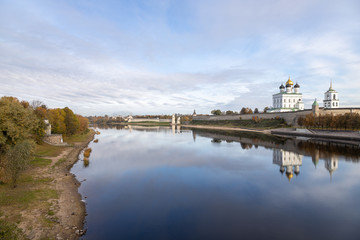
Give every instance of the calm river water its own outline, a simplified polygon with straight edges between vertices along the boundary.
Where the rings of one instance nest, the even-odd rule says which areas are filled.
[[[221,132],[162,128],[133,127],[118,129],[100,129],[99,143],[89,143],[92,150],[88,166],[81,159],[71,170],[82,184],[79,190],[86,202],[87,213],[86,222],[87,232],[83,239],[331,239],[360,239],[360,177],[359,150],[358,146],[295,140],[268,136]]]

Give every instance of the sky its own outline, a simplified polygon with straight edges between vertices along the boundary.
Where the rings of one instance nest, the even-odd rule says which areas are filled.
[[[272,105],[272,95],[279,92],[279,86],[290,78],[301,86],[305,108],[309,108],[316,97],[321,103],[332,79],[334,89],[339,92],[340,106],[345,107],[360,107],[360,1],[356,0],[155,0],[64,0],[60,1],[36,0],[0,0],[0,96],[13,96],[26,101],[39,100],[51,108],[69,107],[80,115],[104,115],[192,113],[195,108],[197,113],[209,114],[212,109],[240,111],[242,107],[262,108]]]

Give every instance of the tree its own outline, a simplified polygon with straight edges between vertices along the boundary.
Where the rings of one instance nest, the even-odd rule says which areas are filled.
[[[39,100],[33,100],[31,103],[31,107],[34,109],[38,108],[36,107],[40,107],[45,104]]]
[[[65,116],[65,120],[64,120],[66,128],[66,135],[71,136],[69,135],[74,135],[77,131],[79,127],[79,121],[75,114],[74,114],[72,110],[67,107],[65,107],[64,110],[66,115]]]
[[[17,98],[9,97],[2,97],[0,100],[0,148],[6,145],[14,145],[21,140],[31,138],[37,126],[38,121],[32,109],[28,108],[24,108]]]
[[[217,115],[221,115],[222,113],[220,109],[216,109],[218,110],[213,110],[212,109],[211,114]]]
[[[13,146],[9,148],[6,152],[4,165],[9,178],[10,178],[14,188],[15,186],[16,188],[16,183],[19,176],[22,171],[26,169],[29,163],[33,158],[33,157],[35,146],[33,141],[29,139],[27,139],[17,143]]]
[[[83,133],[87,131],[88,129],[89,120],[86,118],[80,115],[77,115],[77,117],[79,120],[79,127],[78,131],[79,133]]]
[[[259,112],[258,108],[255,108],[254,111],[254,113],[258,114]]]
[[[240,112],[240,114],[252,114],[253,112],[251,108],[247,108],[243,107]]]
[[[267,112],[270,108],[269,107],[265,107],[263,111],[264,113],[268,113]]]
[[[26,167],[33,155],[34,145],[32,138],[36,137],[36,132],[40,129],[38,119],[32,109],[21,103],[20,103],[18,99],[11,97],[2,97],[0,100],[0,168],[6,169],[4,171],[9,177],[9,178],[16,187],[16,181],[19,175]]]
[[[57,134],[65,134],[66,132],[65,118],[66,114],[64,110],[59,108],[55,109],[49,109],[47,115],[48,118],[51,125],[52,133]]]
[[[227,110],[225,114],[228,115],[233,115],[235,113],[233,111],[229,110],[228,111]]]

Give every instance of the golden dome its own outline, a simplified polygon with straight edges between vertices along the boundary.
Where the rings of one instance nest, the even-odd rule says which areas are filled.
[[[286,173],[286,175],[289,181],[290,183],[290,181],[293,177],[293,174],[291,173]]]
[[[293,83],[291,79],[290,80],[290,75],[289,78],[287,82],[286,81],[286,85],[289,84],[292,86],[293,86]]]

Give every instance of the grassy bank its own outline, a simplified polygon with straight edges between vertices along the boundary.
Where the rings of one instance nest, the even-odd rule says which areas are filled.
[[[251,120],[224,120],[212,121],[194,120],[189,123],[192,125],[201,125],[216,126],[240,128],[257,129],[266,129],[283,128],[288,127],[288,126],[283,119],[262,119],[257,121]]]
[[[58,184],[64,177],[68,175],[67,165],[71,164],[72,160],[69,157],[73,151],[78,151],[80,143],[89,141],[94,132],[90,132],[82,135],[76,135],[70,138],[65,138],[72,146],[53,146],[45,143],[36,146],[35,155],[34,159],[30,162],[29,167],[20,175],[16,188],[9,184],[0,181],[0,239],[54,239],[59,232],[60,218],[59,209],[62,209],[59,202],[61,194],[65,192],[59,189]],[[71,188],[76,188],[77,193],[77,186],[72,183]]]

